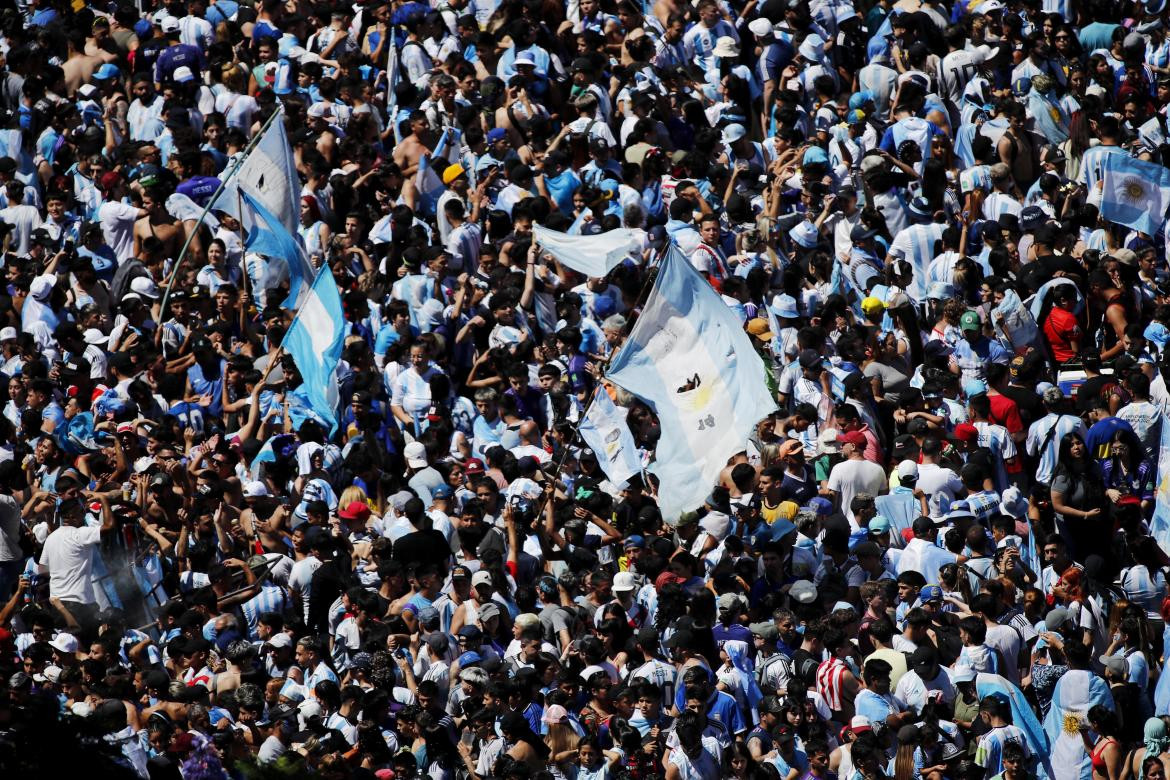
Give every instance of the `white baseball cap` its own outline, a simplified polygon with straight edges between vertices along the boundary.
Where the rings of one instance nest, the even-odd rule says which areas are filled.
[[[36,300],[44,302],[48,299],[57,280],[55,275],[49,275],[45,274],[34,278],[30,285],[29,295]]]
[[[98,328],[87,328],[83,334],[83,340],[90,345],[99,345],[104,344],[108,341],[108,337]]]
[[[18,333],[17,328],[10,326],[0,329],[0,341],[15,340],[18,338]]]
[[[424,468],[428,465],[426,455],[426,448],[421,442],[415,441],[406,445],[404,449],[404,457],[408,466],[412,468]]]
[[[153,300],[157,300],[160,296],[159,290],[157,284],[149,277],[142,276],[134,278],[131,282],[130,287],[131,291],[141,296],[144,296]]]
[[[195,80],[195,76],[191,69],[187,66],[181,66],[175,70],[172,76],[172,80],[179,83],[184,83]]]
[[[177,17],[168,15],[162,19],[160,26],[164,33],[176,32],[179,31],[180,27],[179,19]]]
[[[911,460],[902,460],[897,467],[897,474],[900,479],[916,479],[919,475],[919,470],[917,464]]]
[[[246,483],[243,488],[242,493],[245,498],[255,498],[268,496],[269,492],[265,483],[258,480],[254,480]]]
[[[79,643],[75,636],[69,633],[61,632],[49,642],[50,646],[63,654],[74,653],[78,652]]]
[[[612,589],[615,592],[630,592],[636,589],[636,583],[634,575],[630,572],[624,571],[616,574],[613,580]]]
[[[748,25],[748,29],[754,35],[758,37],[765,38],[774,36],[774,26],[772,22],[765,18],[758,18],[751,21]]]

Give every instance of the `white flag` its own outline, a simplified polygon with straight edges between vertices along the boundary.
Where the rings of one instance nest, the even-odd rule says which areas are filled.
[[[580,436],[596,454],[599,465],[612,483],[619,487],[624,487],[630,478],[641,471],[641,459],[632,434],[626,422],[628,409],[615,405],[604,387],[598,387],[593,401],[579,426]]]
[[[629,229],[618,229],[595,235],[579,236],[553,231],[538,225],[533,227],[533,238],[545,252],[549,253],[561,263],[571,269],[592,278],[600,278],[605,276],[631,254],[631,249],[641,250],[641,244],[638,234]]]

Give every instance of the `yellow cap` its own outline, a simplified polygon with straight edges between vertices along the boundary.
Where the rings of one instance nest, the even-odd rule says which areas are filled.
[[[861,305],[862,311],[867,315],[875,313],[882,313],[885,309],[885,303],[880,299],[873,296],[869,296],[862,300]]]
[[[443,184],[449,184],[466,171],[461,164],[456,163],[448,166],[443,172],[442,177]]]

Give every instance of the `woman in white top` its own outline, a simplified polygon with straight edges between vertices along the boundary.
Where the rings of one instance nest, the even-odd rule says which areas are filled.
[[[300,226],[297,231],[304,244],[307,255],[311,258],[315,255],[319,257],[324,257],[331,237],[331,228],[321,219],[320,210],[315,199],[309,196],[302,196],[300,208]]]
[[[245,93],[247,79],[243,70],[235,66],[228,66],[223,71],[223,85],[225,89],[215,100],[215,110],[223,114],[228,126],[241,129],[250,138],[253,122],[253,117],[259,107],[256,100]]]

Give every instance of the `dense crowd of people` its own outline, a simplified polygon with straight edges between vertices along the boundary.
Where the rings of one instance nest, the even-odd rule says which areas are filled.
[[[0,773],[195,779],[233,777],[751,780],[1165,780],[1170,763],[1170,678],[1164,678],[1170,509],[1162,426],[1169,405],[1170,275],[1164,219],[1170,200],[1170,19],[1165,0],[735,0],[548,0],[79,2],[19,0],[0,9],[0,374]],[[685,258],[741,322],[775,407],[712,479],[703,504],[664,514],[656,445],[672,418],[608,378],[668,258]],[[294,247],[339,289],[345,318],[334,419],[305,401],[310,369],[284,346],[310,280],[278,247]],[[579,427],[598,397],[622,408],[641,470],[613,479],[612,454],[585,445]],[[582,245],[628,230],[630,252],[602,276],[588,276],[533,229]],[[296,234],[255,205],[282,188],[298,206]],[[272,147],[287,151],[296,175],[273,163]]]

